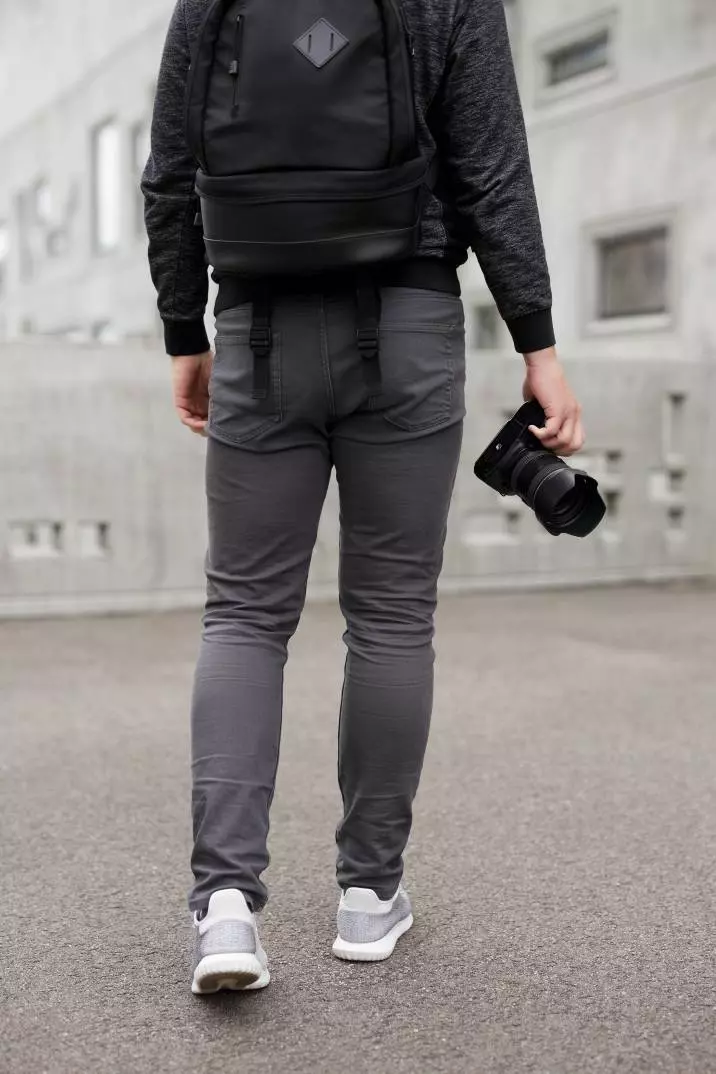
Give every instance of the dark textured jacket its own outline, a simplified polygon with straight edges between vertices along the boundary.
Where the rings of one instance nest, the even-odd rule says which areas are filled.
[[[418,256],[460,264],[466,259],[468,246],[474,249],[496,303],[511,332],[518,351],[525,352],[553,344],[551,294],[523,120],[501,0],[401,0],[414,39],[416,106],[421,148],[429,158],[437,151],[440,180],[423,216]],[[143,178],[150,263],[169,354],[193,354],[209,349],[203,321],[208,295],[206,259],[201,230],[193,225],[199,203],[193,190],[197,166],[187,148],[184,129],[184,104],[191,48],[210,0],[178,0],[170,26],[160,70],[153,121],[151,153]]]

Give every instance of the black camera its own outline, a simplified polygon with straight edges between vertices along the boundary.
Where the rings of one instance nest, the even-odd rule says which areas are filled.
[[[535,400],[527,403],[511,418],[477,461],[474,468],[475,475],[503,496],[516,495],[535,513],[538,520],[551,535],[565,533],[580,537],[586,536],[598,526],[606,513],[606,506],[598,490],[598,482],[583,471],[573,469],[552,452],[545,448],[529,430],[529,426],[543,427],[545,420],[544,410]]]

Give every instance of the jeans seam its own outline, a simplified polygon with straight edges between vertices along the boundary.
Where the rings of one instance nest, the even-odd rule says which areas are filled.
[[[331,374],[328,334],[324,295],[320,296],[320,341],[321,361],[325,385],[328,399],[329,409],[329,413],[332,418],[336,416],[336,409],[335,396]]]
[[[384,332],[420,332],[432,334],[437,334],[443,332],[451,333],[461,328],[460,324],[456,322],[423,322],[419,324],[412,322],[404,322],[392,321],[381,323],[380,330]]]

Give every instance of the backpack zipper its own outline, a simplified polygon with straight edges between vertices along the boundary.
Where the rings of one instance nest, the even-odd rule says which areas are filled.
[[[408,88],[412,98],[411,105],[410,130],[412,139],[416,139],[415,114],[415,76],[414,65],[416,52],[414,36],[401,0],[386,0],[389,5],[393,8],[399,23],[403,30],[405,46],[402,52],[403,66]]]
[[[239,85],[240,67],[241,47],[243,35],[243,29],[244,19],[243,15],[237,15],[235,21],[233,53],[233,59],[230,65],[229,72],[233,80],[232,116],[236,116],[239,106]]]

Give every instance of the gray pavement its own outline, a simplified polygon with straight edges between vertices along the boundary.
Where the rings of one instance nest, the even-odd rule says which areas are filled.
[[[416,904],[417,925],[388,964],[355,967],[333,961],[333,831],[338,812],[335,767],[336,714],[342,665],[339,618],[331,606],[309,608],[289,664],[282,764],[273,817],[271,891],[262,929],[275,977],[267,993],[199,1000],[189,995],[187,749],[186,709],[197,636],[196,615],[0,624],[0,894],[0,1071],[4,1074],[128,1074],[227,1071],[376,1074],[589,1074],[593,1072],[709,1074],[716,1064],[716,592],[689,588],[637,589],[444,599],[440,614],[438,702],[406,876]]]

